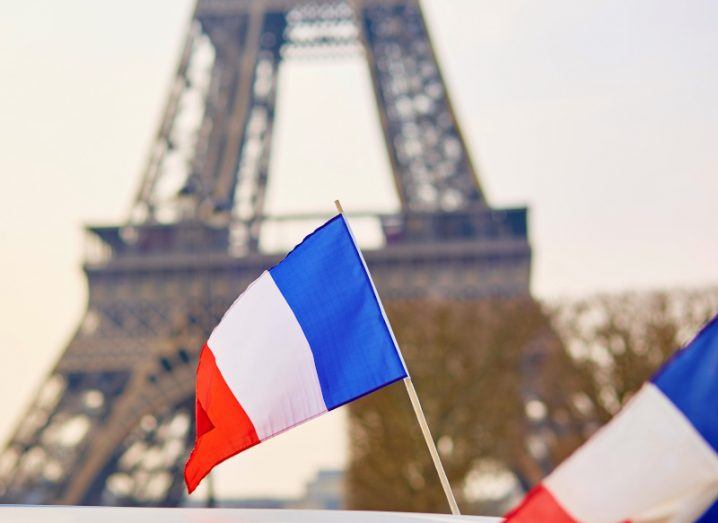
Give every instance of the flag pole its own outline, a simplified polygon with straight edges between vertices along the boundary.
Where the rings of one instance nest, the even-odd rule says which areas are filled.
[[[457,515],[461,514],[432,436],[416,391],[410,376],[408,376],[403,380],[415,414],[439,478],[452,514]],[[343,208],[339,200],[334,201],[337,210],[340,214],[344,214]],[[388,320],[385,318],[390,332],[395,344],[399,348]],[[377,294],[377,300],[381,308],[383,313],[385,312]],[[367,274],[371,281],[371,276],[367,268]],[[357,252],[361,253],[357,246]],[[361,261],[364,263],[363,256]],[[400,349],[399,353],[401,357]]]
[[[454,515],[460,515],[459,507],[456,501],[447,476],[428,426],[426,419],[411,378],[408,377],[403,380],[409,397],[422,432],[431,456],[452,513]]]

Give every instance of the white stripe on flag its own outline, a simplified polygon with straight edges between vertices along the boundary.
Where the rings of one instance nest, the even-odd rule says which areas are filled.
[[[650,510],[631,520],[631,523],[654,523],[658,522],[677,523],[694,523],[710,506],[715,500],[718,495],[718,483],[715,483],[701,491],[690,495],[669,500],[665,503]]]
[[[327,411],[323,398],[311,349],[296,318],[269,273],[265,271],[234,303],[214,330],[207,343],[215,356],[218,368],[230,389],[251,420],[261,441],[292,426]]]
[[[613,523],[643,514],[668,500],[675,499],[677,504],[686,498],[698,495],[718,480],[718,456],[679,410],[651,383],[644,386],[621,412],[586,444],[567,459],[543,482],[564,508],[577,520],[593,523]]]

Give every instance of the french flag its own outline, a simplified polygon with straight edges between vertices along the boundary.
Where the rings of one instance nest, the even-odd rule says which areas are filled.
[[[687,523],[698,521],[705,523],[718,521],[718,354],[718,315],[682,350],[677,353],[630,401],[616,417],[566,460],[536,488],[532,490],[518,507],[507,515],[507,523],[621,523]]]
[[[190,494],[214,466],[234,455],[295,426],[407,376],[407,371],[366,266],[343,215],[339,214],[310,235],[276,266],[265,272],[238,297],[214,330],[200,353],[196,385],[196,438],[194,448],[185,467],[185,480]]]

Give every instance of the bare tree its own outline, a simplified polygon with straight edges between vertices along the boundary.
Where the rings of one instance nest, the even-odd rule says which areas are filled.
[[[607,421],[678,347],[685,345],[707,321],[718,312],[718,287],[705,290],[680,290],[595,296],[587,299],[557,305],[552,312],[553,322],[565,343],[566,349],[581,371],[581,391],[587,395],[601,423]]]
[[[544,306],[530,299],[471,302],[412,301],[389,304],[388,311],[458,500],[465,512],[500,513],[524,491],[549,472],[609,418],[676,348],[685,343],[690,335],[718,309],[718,288],[705,291],[681,291],[601,296]],[[350,405],[350,464],[348,474],[348,505],[352,508],[387,510],[447,511],[446,502],[402,385],[397,384]]]
[[[523,349],[533,340],[543,337],[550,326],[537,303],[530,300],[505,301],[451,303],[434,301],[391,303],[388,311],[447,470],[461,503],[465,504],[462,488],[465,480],[479,464],[487,459],[516,454],[517,443],[523,439],[522,362]],[[350,408],[351,462],[349,473],[349,507],[390,510],[445,511],[447,505],[402,385],[396,385],[353,404]]]

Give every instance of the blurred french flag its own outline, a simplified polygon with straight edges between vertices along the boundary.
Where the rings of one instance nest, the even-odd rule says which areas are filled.
[[[196,380],[196,438],[194,448],[185,467],[185,481],[191,493],[214,466],[236,454],[295,426],[407,376],[407,371],[366,266],[343,215],[339,214],[310,235],[276,266],[265,272],[241,294],[226,313],[201,351]]]
[[[718,522],[718,375],[718,316],[703,328],[693,341],[675,355],[631,400],[617,416],[565,461],[537,487],[533,489],[516,509],[507,515],[507,523],[574,523],[665,523]]]

